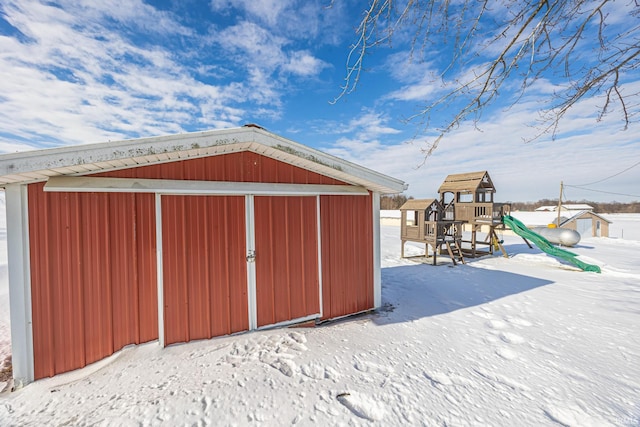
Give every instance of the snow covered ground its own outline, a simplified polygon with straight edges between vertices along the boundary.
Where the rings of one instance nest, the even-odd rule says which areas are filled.
[[[383,311],[313,328],[294,328],[256,332],[174,346],[162,350],[154,343],[125,349],[105,361],[71,373],[33,383],[17,391],[0,396],[0,425],[300,425],[557,426],[640,426],[640,215],[616,219],[613,226],[624,230],[624,238],[586,238],[574,249],[585,261],[601,265],[602,274],[585,273],[525,245],[517,236],[504,236],[509,259],[498,256],[468,261],[467,266],[431,265],[400,259],[399,227],[382,227]],[[8,338],[6,259],[0,270],[0,357]],[[418,253],[418,245],[407,248],[407,253]]]
[[[628,240],[636,240],[640,241],[640,214],[605,214],[601,215],[612,222],[609,227],[609,238],[616,238]]]

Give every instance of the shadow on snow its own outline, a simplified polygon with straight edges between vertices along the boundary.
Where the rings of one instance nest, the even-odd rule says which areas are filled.
[[[443,314],[470,307],[476,306],[552,283],[552,281],[502,271],[477,268],[467,264],[454,267],[440,266],[435,267],[427,264],[383,268],[381,272],[382,276],[382,300],[383,308],[380,316],[376,316],[374,321],[379,324],[399,323],[405,321]]]

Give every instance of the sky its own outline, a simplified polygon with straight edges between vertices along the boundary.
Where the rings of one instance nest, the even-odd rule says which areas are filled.
[[[586,98],[577,103],[560,124],[554,139],[549,134],[530,141],[542,129],[535,124],[541,109],[548,107],[549,95],[566,82],[559,77],[546,76],[521,98],[508,84],[501,91],[499,100],[484,112],[478,122],[465,122],[444,137],[435,153],[425,160],[422,150],[436,134],[435,128],[423,132],[419,122],[406,120],[456,82],[455,74],[447,83],[430,78],[447,55],[447,45],[432,47],[420,58],[409,61],[410,37],[405,34],[366,55],[365,69],[355,90],[340,98],[350,46],[357,40],[356,28],[362,15],[364,3],[353,0],[248,0],[226,1],[166,0],[144,2],[140,0],[87,2],[72,0],[42,2],[34,0],[3,0],[0,4],[0,153],[235,127],[254,122],[269,131],[405,181],[410,186],[405,194],[418,198],[437,197],[437,189],[448,174],[488,170],[497,191],[494,200],[502,202],[531,201],[558,198],[561,181],[565,184],[563,199],[630,202],[640,200],[640,126],[637,122],[637,100],[632,123],[626,130],[617,104],[612,105],[611,113],[599,121],[597,111],[603,104],[603,98]],[[615,32],[637,27],[638,17],[631,15],[632,2],[615,2],[608,11]],[[640,73],[623,78],[623,93],[640,93]],[[592,53],[587,43],[580,48],[587,59]],[[453,70],[459,76],[471,70]]]

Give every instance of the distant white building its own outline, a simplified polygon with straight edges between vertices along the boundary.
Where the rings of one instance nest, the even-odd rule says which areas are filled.
[[[380,210],[380,217],[381,225],[387,225],[400,226],[401,222],[401,214],[400,210]]]
[[[512,215],[525,224],[528,228],[543,227],[553,224],[560,227],[572,229],[578,231],[582,237],[609,237],[609,224],[612,222],[590,210],[579,210],[577,211],[569,210],[565,213],[561,213],[559,226],[557,212],[549,211],[542,211],[537,208],[535,212],[513,211]],[[581,206],[589,206],[587,205],[578,205]]]
[[[587,204],[561,204],[561,211],[593,211],[593,207]],[[545,206],[542,206],[535,209],[535,211],[540,212],[557,212],[559,206],[555,205],[549,205]]]

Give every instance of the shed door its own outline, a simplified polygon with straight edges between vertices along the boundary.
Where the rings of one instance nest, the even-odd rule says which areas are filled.
[[[229,334],[249,329],[245,227],[245,198],[241,196],[162,196],[162,227],[165,345]]]
[[[254,200],[256,291],[256,318],[258,327],[320,315],[320,293],[319,282],[317,197],[302,197],[285,196],[281,197],[269,196],[256,196]]]
[[[584,237],[592,237],[592,220],[589,218],[585,219],[577,219],[576,223],[577,225],[577,230],[583,238]]]

